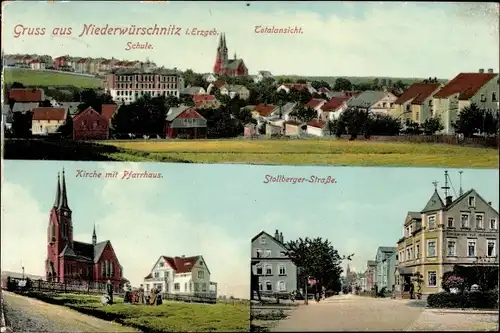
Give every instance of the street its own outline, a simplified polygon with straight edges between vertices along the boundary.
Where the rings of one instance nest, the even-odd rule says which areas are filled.
[[[407,300],[398,300],[387,298],[362,297],[349,294],[349,295],[334,296],[319,303],[309,302],[309,306],[301,306],[291,313],[289,317],[277,323],[272,331],[282,332],[287,331],[420,331],[452,330],[465,331],[481,331],[498,330],[498,314],[479,314],[463,313],[459,310],[448,313],[425,308],[425,301]]]
[[[22,296],[8,292],[2,290],[2,296],[4,299],[5,317],[7,325],[14,332],[69,332],[73,333],[96,332],[139,332],[131,328],[125,327],[121,325],[88,316],[62,306],[53,305],[31,298]]]

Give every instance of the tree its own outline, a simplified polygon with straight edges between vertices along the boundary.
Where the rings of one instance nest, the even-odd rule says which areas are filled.
[[[14,81],[10,87],[10,89],[14,89],[25,88],[25,87],[22,83],[15,81],[15,83]]]
[[[295,117],[300,121],[304,123],[306,123],[316,118],[317,118],[317,112],[313,109],[309,107],[307,107],[302,104],[297,104],[294,109],[290,114],[291,116]]]
[[[78,105],[78,111],[80,112],[88,108],[88,107],[92,107],[96,112],[101,113],[103,104],[115,104],[111,95],[107,94],[98,94],[96,90],[89,88],[81,91],[79,95],[81,104]]]
[[[31,135],[32,119],[32,112],[28,111],[30,112],[14,112],[13,116],[12,131],[13,136],[19,138],[24,137],[28,137]]]
[[[433,135],[437,132],[442,131],[444,128],[439,117],[430,117],[432,118],[427,118],[421,125],[421,127],[425,135]]]
[[[341,265],[343,260],[350,260],[352,255],[346,257],[340,255],[327,239],[317,238],[312,239],[307,237],[305,239],[301,238],[297,240],[287,242],[286,247],[285,255],[288,256],[295,265],[300,268],[299,279],[302,285],[307,284],[310,277],[317,281],[317,290],[321,290],[321,286],[334,291],[339,291],[339,287],[338,283],[342,270]]]
[[[298,79],[296,82],[296,83],[301,84],[306,84],[307,82],[307,80],[303,79]]]
[[[495,113],[491,111],[487,111],[484,116],[483,123],[484,123],[483,130],[485,134],[492,135],[498,135],[499,129],[499,117],[498,113],[499,112]]]
[[[312,96],[310,92],[306,89],[297,90],[292,88],[289,93],[289,100],[291,101],[300,103],[305,104],[311,100]]]
[[[71,115],[70,115],[68,111],[66,114],[66,119],[65,123],[61,126],[59,127],[57,131],[60,132],[62,137],[65,138],[72,138],[73,136],[73,119]]]
[[[335,81],[334,88],[332,88],[336,91],[348,91],[352,90],[353,86],[350,80],[340,77],[342,78],[337,78]]]
[[[363,133],[367,137],[372,135],[393,136],[399,134],[401,129],[401,124],[399,120],[388,115],[378,114],[374,115],[369,115],[366,122]]]
[[[50,101],[46,99],[44,101],[40,102],[39,103],[39,107],[51,107],[52,105]]]
[[[456,132],[464,135],[464,137],[472,137],[476,132],[481,132],[484,126],[485,114],[484,110],[480,109],[474,102],[470,106],[466,106],[459,112],[457,120],[452,124]]]
[[[355,140],[359,134],[364,133],[362,132],[368,128],[367,123],[369,116],[368,110],[366,110],[356,107],[349,107],[340,115],[339,120],[340,124],[347,132],[351,136],[349,140]]]
[[[326,81],[322,80],[320,81],[313,81],[311,84],[311,85],[314,89],[319,90],[321,88],[327,88],[329,91],[331,88],[331,86]]]
[[[407,119],[405,123],[405,127],[403,131],[402,130],[403,134],[412,135],[419,135],[423,132],[422,131],[419,124],[416,122],[410,119]]]

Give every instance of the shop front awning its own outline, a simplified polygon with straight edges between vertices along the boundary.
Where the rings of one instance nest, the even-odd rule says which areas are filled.
[[[411,275],[415,274],[413,272],[410,268],[406,268],[404,267],[402,268],[398,268],[398,271],[399,275]]]

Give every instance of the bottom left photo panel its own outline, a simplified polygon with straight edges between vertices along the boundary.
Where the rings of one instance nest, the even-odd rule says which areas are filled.
[[[208,166],[194,164],[189,171],[181,164],[20,161],[5,160],[3,167],[1,243],[1,316],[2,332],[210,332],[249,331],[250,306],[249,295],[250,284],[249,271],[248,235],[241,233],[233,214],[225,213],[226,202],[222,196],[226,192],[229,201],[232,183],[216,184],[224,176],[224,170],[207,170]]]

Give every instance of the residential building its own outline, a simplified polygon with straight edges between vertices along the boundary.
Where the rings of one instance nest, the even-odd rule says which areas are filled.
[[[212,95],[202,94],[198,94],[200,95],[195,95],[193,96],[193,100],[195,104],[195,108],[198,109],[216,109],[220,107],[221,103]]]
[[[64,125],[66,121],[67,112],[64,108],[46,107],[37,107],[32,110],[32,135],[46,135],[56,133],[62,125]]]
[[[245,86],[241,85],[225,85],[220,88],[220,94],[229,96],[230,98],[234,98],[237,96],[241,99],[246,100],[250,97],[250,92]]]
[[[384,114],[389,114],[389,110],[393,107],[397,97],[390,92],[378,91],[365,91],[354,97],[347,102],[347,107],[355,107],[367,110],[373,113]]]
[[[228,50],[226,40],[225,33],[220,34],[219,44],[217,50],[215,63],[214,65],[213,72],[218,75],[239,76],[248,76],[248,69],[244,63],[243,59],[238,59],[235,52],[233,60],[228,58]]]
[[[323,121],[313,120],[307,123],[306,133],[310,135],[320,137],[325,136],[325,131],[326,123]]]
[[[144,279],[144,284],[145,292],[149,293],[152,288],[158,289],[162,293],[217,298],[217,283],[210,281],[211,273],[205,261],[201,255],[187,257],[183,255],[174,257],[160,256],[149,273]]]
[[[45,94],[43,89],[33,88],[13,88],[8,91],[8,99],[16,102],[17,103],[37,103],[41,102],[45,100]]]
[[[329,91],[325,93],[328,98],[341,97],[347,97],[351,98],[352,97],[357,97],[360,93],[361,95],[361,91]]]
[[[202,79],[209,83],[213,83],[213,82],[217,81],[217,77],[213,74],[207,73],[209,74],[204,74],[202,78],[204,78]]]
[[[257,120],[258,124],[259,125],[265,122],[272,113],[276,110],[276,106],[271,104],[258,104],[253,107],[251,111],[252,117],[253,119]]]
[[[316,91],[320,94],[326,94],[330,92],[330,90],[329,89],[325,87],[322,87],[320,88]]]
[[[284,134],[287,136],[300,136],[307,132],[307,124],[305,124],[299,121],[295,120],[288,120],[283,123],[284,129]]]
[[[391,247],[383,246],[378,248],[377,253],[375,259],[376,264],[375,275],[375,284],[379,292],[385,287],[387,291],[391,291],[394,284],[395,268],[397,247]]]
[[[139,98],[148,94],[152,97],[167,96],[171,96],[180,97],[180,93],[184,88],[184,80],[179,71],[162,68],[157,68],[147,71],[141,69],[127,68],[118,68],[110,71],[106,76],[105,87],[105,91],[111,95],[114,101],[125,104],[128,104],[137,101]]]
[[[251,239],[251,261],[256,264],[252,266],[252,274],[258,276],[258,283],[260,292],[264,295],[273,295],[277,293],[290,293],[298,289],[297,278],[297,267],[286,254],[288,251],[284,242],[283,234],[276,230],[274,237],[264,231],[262,231]]]
[[[251,124],[246,124],[244,127],[244,136],[247,137],[253,137],[259,135],[257,125],[250,123]]]
[[[224,81],[220,80],[213,81],[215,82],[210,83],[206,90],[206,93],[209,94],[215,94],[215,90],[219,89],[228,84]]]
[[[30,63],[30,68],[33,70],[45,70],[47,65],[44,61],[43,63],[40,59],[32,59]]]
[[[289,93],[294,90],[297,91],[307,91],[311,94],[317,93],[316,89],[312,87],[310,83],[302,83],[304,84],[298,83],[286,83],[281,85],[277,88],[277,92],[283,91],[287,93]]]
[[[105,140],[109,138],[109,129],[110,121],[107,117],[102,114],[100,114],[90,107],[76,115],[73,119],[73,140]]]
[[[377,262],[372,260],[368,260],[370,261],[367,261],[367,267],[365,277],[366,275],[366,290],[369,291],[373,290],[375,283],[375,278],[376,272]]]
[[[274,79],[274,77],[271,73],[270,71],[266,71],[262,70],[257,73],[257,75],[253,76],[253,79],[255,83],[259,83],[263,81],[263,80],[267,78],[268,79]]]
[[[479,73],[460,73],[437,92],[433,95],[433,115],[441,118],[444,127],[443,134],[454,134],[452,123],[457,120],[459,112],[464,108],[474,103],[481,108],[491,112],[497,112],[499,109],[499,76],[490,68],[486,74],[483,69],[479,69]]]
[[[332,97],[330,100],[321,106],[320,120],[325,122],[329,121],[333,121],[339,118],[343,111],[347,110],[347,103],[352,97]]]
[[[203,87],[193,86],[189,86],[191,87],[184,88],[180,93],[180,95],[188,95],[192,96],[197,95],[206,94],[206,92],[204,88]]]
[[[86,58],[82,58],[77,61],[76,60],[75,68],[75,72],[82,73],[88,73],[90,70],[90,59]]]
[[[282,135],[284,132],[282,124],[277,125],[274,123],[266,123],[265,127],[266,129],[266,136],[270,137],[276,135]]]
[[[317,119],[320,119],[322,111],[322,107],[327,101],[323,99],[319,99],[313,98],[304,106],[313,109],[317,114]]]
[[[433,95],[443,86],[438,83],[427,83],[421,82],[419,83],[414,83],[399,97],[395,100],[393,106],[390,111],[391,116],[395,118],[400,119],[402,124],[406,124],[410,120],[419,124],[420,124],[433,116]]]
[[[185,105],[181,105],[178,107],[172,107],[168,112],[166,118],[166,138],[188,138],[192,139],[201,138],[205,138],[207,133],[207,120],[197,112],[194,108]]]
[[[269,115],[268,120],[268,121],[273,122],[280,122],[292,120],[294,119],[294,117],[290,115],[294,110],[298,103],[294,102],[289,102],[283,105],[278,105],[273,112]]]
[[[101,115],[106,118],[111,128],[111,123],[112,119],[116,113],[117,113],[120,106],[115,104],[103,104],[101,108]]]
[[[64,169],[61,178],[58,173],[55,201],[50,210],[47,232],[47,255],[45,263],[46,275],[46,280],[51,281],[64,282],[83,281],[105,283],[110,280],[113,285],[115,291],[119,290],[123,275],[123,269],[109,240],[97,242],[96,230],[94,226],[91,243],[80,242],[73,239],[73,226],[72,211],[69,206]]]
[[[400,286],[400,290],[407,291],[408,285],[420,275],[423,279],[422,292],[424,296],[438,292],[441,288],[443,274],[453,270],[454,265],[498,265],[498,233],[499,213],[493,207],[491,202],[486,201],[476,190],[471,189],[463,193],[460,186],[459,196],[455,198],[448,192],[449,176],[445,171],[444,199],[437,190],[437,182],[434,182],[435,189],[426,205],[420,212],[408,212],[404,222],[403,237],[397,242],[399,264],[396,279]]]

